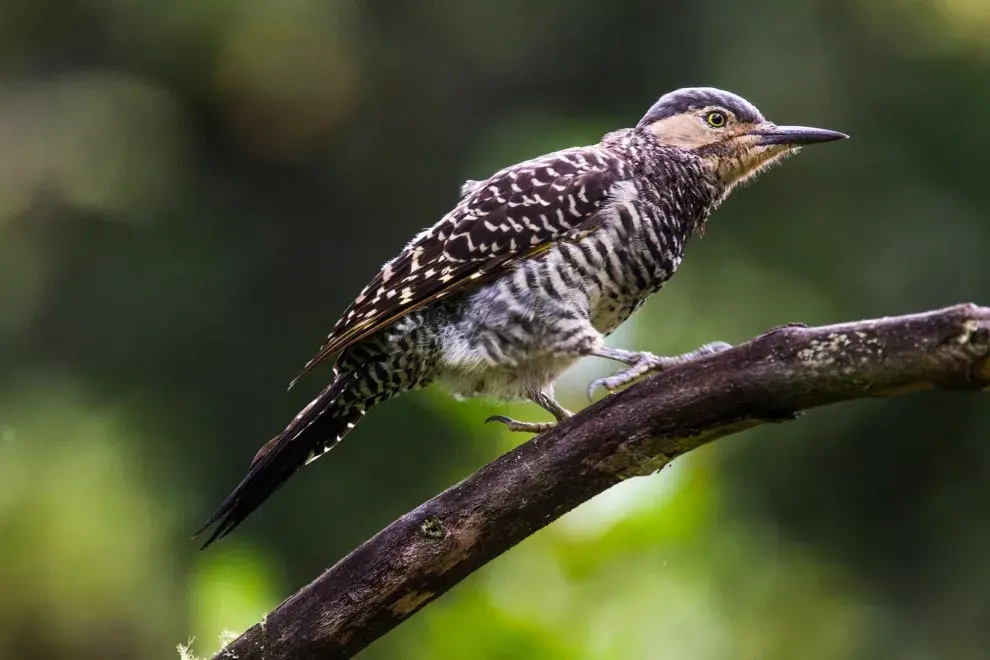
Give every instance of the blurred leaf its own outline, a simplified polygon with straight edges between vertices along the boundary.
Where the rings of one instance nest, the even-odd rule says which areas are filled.
[[[280,601],[277,590],[280,584],[263,555],[246,547],[229,544],[217,545],[218,552],[202,553],[192,578],[192,608],[197,630],[204,631],[198,639],[213,639],[223,631],[231,630],[243,631],[262,620]]]

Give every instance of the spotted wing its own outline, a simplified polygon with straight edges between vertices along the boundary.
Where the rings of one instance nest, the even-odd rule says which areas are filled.
[[[598,212],[605,203],[614,184],[630,176],[629,168],[619,156],[596,146],[564,150],[502,170],[483,182],[470,181],[462,187],[463,200],[435,226],[416,237],[397,257],[385,265],[348,308],[317,355],[303,369],[301,376],[333,355],[415,309],[504,271],[518,261],[530,258],[548,249],[556,239],[578,236],[596,227]]]

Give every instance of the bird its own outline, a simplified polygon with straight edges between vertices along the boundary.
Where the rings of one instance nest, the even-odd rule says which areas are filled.
[[[705,232],[709,217],[736,187],[808,145],[848,138],[837,131],[797,126],[779,126],[767,120],[755,106],[738,95],[712,87],[688,87],[665,93],[633,127],[607,132],[598,144],[563,149],[507,167],[482,180],[466,181],[455,206],[434,225],[416,235],[397,256],[387,262],[347,308],[320,349],[295,380],[335,357],[330,383],[283,430],[259,449],[242,480],[195,535],[216,525],[204,548],[227,535],[299,470],[337,445],[372,407],[395,395],[436,383],[459,398],[479,396],[533,402],[553,416],[554,422],[524,422],[496,415],[485,421],[502,423],[514,431],[540,433],[573,415],[556,400],[553,383],[576,360],[594,355],[626,365],[618,374],[593,381],[587,391],[618,389],[651,372],[675,366],[731,347],[715,341],[683,355],[666,356],[605,346],[605,339],[670,278],[681,263],[687,241]]]

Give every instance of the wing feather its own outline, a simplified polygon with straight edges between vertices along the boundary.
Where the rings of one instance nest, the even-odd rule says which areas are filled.
[[[564,150],[502,170],[487,180],[464,185],[462,201],[433,227],[416,236],[396,258],[387,263],[347,309],[316,356],[306,364],[297,379],[338,352],[418,308],[501,274],[518,262],[543,253],[557,240],[583,235],[596,227],[613,185],[631,175],[623,159],[597,146]]]

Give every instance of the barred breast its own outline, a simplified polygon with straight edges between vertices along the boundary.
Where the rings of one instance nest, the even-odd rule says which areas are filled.
[[[602,228],[576,241],[559,241],[543,257],[519,264],[512,272],[464,297],[447,309],[452,318],[446,324],[441,346],[439,380],[451,391],[464,396],[490,395],[505,398],[524,398],[531,390],[551,381],[614,330],[671,276],[681,261],[686,235],[667,220],[662,212],[665,200],[652,189],[627,180],[614,186]]]

